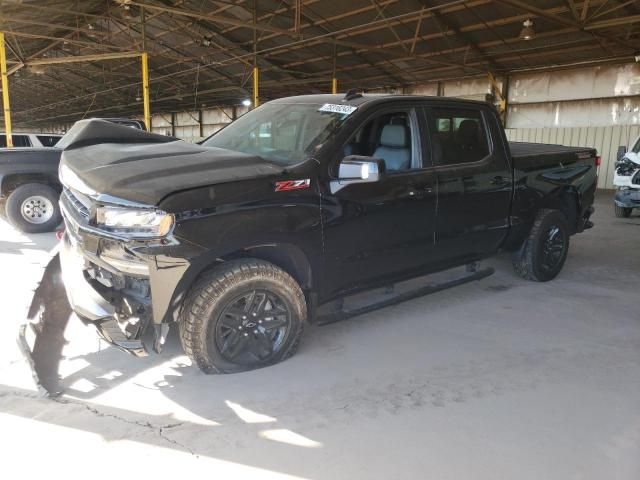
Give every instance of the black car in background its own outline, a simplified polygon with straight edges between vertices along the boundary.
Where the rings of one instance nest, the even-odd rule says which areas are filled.
[[[33,146],[26,134],[16,133],[14,137],[14,148],[0,148],[0,201],[4,206],[6,215],[13,226],[26,233],[38,233],[52,231],[62,222],[58,201],[62,188],[58,178],[58,166],[61,154],[66,145],[65,140],[53,135],[40,135],[38,139],[42,145],[48,142],[51,146]],[[143,122],[138,120],[113,118],[104,120],[142,130],[146,129]]]

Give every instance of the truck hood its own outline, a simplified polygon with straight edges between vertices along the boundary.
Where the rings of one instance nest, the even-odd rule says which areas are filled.
[[[104,143],[90,144],[85,138],[80,146],[71,143],[62,154],[61,165],[63,171],[68,168],[81,183],[91,191],[149,205],[158,205],[162,199],[174,192],[222,183],[281,174],[284,168],[265,160],[260,157],[222,149],[196,145],[173,139],[161,139],[162,143],[153,143],[148,141],[159,136],[139,131],[136,136],[143,141],[139,143]],[[74,188],[63,174],[62,182]],[[116,127],[131,130],[127,127]]]
[[[638,153],[631,152],[627,152],[624,156],[624,158],[626,158],[633,162],[634,163],[640,165],[640,155],[636,154]]]

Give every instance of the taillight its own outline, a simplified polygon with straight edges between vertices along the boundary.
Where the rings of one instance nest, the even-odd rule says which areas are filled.
[[[595,166],[598,167],[601,165],[601,156],[596,156],[595,159]]]

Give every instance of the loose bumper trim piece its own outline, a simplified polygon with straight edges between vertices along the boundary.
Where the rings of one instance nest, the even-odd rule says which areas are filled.
[[[640,189],[628,189],[626,190],[619,190],[616,194],[614,198],[614,202],[618,207],[627,208],[640,208]]]

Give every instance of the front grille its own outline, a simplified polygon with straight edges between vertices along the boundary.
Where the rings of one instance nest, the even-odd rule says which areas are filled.
[[[85,219],[89,219],[90,209],[90,201],[87,197],[83,198],[84,196],[78,193],[74,194],[70,189],[64,187],[64,195],[67,201],[67,205],[73,208],[73,210]]]

